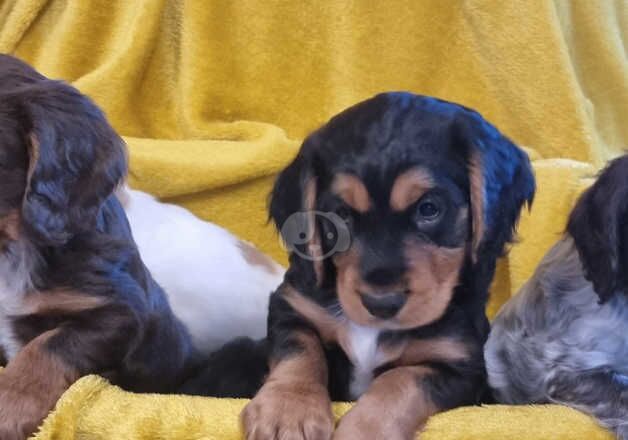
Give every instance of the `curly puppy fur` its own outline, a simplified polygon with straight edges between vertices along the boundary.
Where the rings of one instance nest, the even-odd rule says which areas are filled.
[[[97,373],[130,390],[145,392],[175,391],[195,357],[187,331],[172,313],[164,294],[143,264],[133,240],[126,218],[114,191],[126,174],[127,164],[124,144],[107,122],[103,114],[89,99],[67,84],[45,78],[23,62],[0,54],[0,347],[8,364],[0,376],[0,437],[4,440],[21,439],[33,432],[63,392],[82,375]]]
[[[485,350],[485,355],[490,384],[498,401],[509,403],[557,402],[566,404],[595,416],[622,439],[628,439],[628,185],[628,155],[611,162],[592,187],[583,194],[570,216],[566,234],[545,256],[533,276],[513,299],[504,305],[495,320]]]

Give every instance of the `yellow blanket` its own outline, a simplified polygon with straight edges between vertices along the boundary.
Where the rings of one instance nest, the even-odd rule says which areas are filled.
[[[189,208],[205,218],[225,226],[285,262],[276,234],[266,225],[265,200],[274,174],[292,158],[302,136],[341,109],[381,91],[403,89],[456,101],[479,110],[518,143],[529,148],[540,187],[533,210],[522,218],[519,243],[499,266],[488,311],[491,315],[528,277],[542,255],[561,233],[568,210],[599,166],[628,146],[628,63],[625,50],[628,10],[624,1],[548,0],[517,2],[494,0],[453,0],[327,1],[87,0],[0,0],[0,52],[12,53],[28,61],[48,76],[66,79],[94,98],[105,110],[116,129],[125,136],[130,148],[131,184]],[[238,438],[237,413],[244,402],[167,396],[137,396],[124,393],[91,376],[78,382],[65,396],[37,438],[70,440],[76,432],[89,439],[141,439]],[[578,413],[557,407],[488,407],[462,409],[433,417],[423,438],[594,439],[607,434]]]
[[[236,440],[241,438],[238,415],[246,403],[243,399],[219,399],[182,396],[140,395],[125,392],[96,376],[89,376],[82,379],[68,392],[63,396],[56,409],[48,418],[39,432],[32,440],[84,440],[158,440]],[[462,408],[432,417],[421,436],[421,440],[479,440],[532,439],[555,440],[567,439],[600,440],[611,440],[613,436],[598,427],[592,419],[574,410],[557,406],[488,406]],[[350,408],[350,404],[338,403],[333,406],[337,420]]]

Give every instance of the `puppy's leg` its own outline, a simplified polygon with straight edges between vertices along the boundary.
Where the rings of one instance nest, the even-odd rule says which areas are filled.
[[[377,438],[395,440],[404,440],[414,438],[415,432],[427,419],[431,415],[437,412],[438,408],[425,391],[421,385],[423,379],[435,373],[431,368],[415,366],[396,368],[383,373],[375,379],[368,390],[358,401],[355,407],[348,412],[341,420],[333,438],[346,440],[355,439]]]
[[[31,315],[16,319],[16,324],[22,330],[35,327],[48,318],[52,320],[62,320],[62,324],[36,336],[27,343],[0,374],[0,440],[15,440],[24,439],[37,429],[39,425],[70,385],[83,375],[111,371],[119,368],[130,348],[137,344],[137,337],[142,331],[133,310],[128,305],[107,303],[98,298],[78,294],[72,297],[64,295],[46,297],[37,311],[41,315]]]
[[[57,400],[61,395],[79,376],[78,370],[45,347],[54,335],[58,334],[57,329],[43,333],[24,347],[0,374],[0,438],[4,440],[16,440],[26,438],[35,431],[41,421],[54,406]]]
[[[616,433],[617,437],[622,440],[628,440],[628,383],[619,377],[607,372],[593,372],[585,373],[561,371],[548,381],[548,392],[550,401],[567,405],[589,414],[597,418],[601,424]]]
[[[406,366],[394,368],[383,373],[375,379],[368,390],[358,401],[355,407],[342,418],[334,436],[338,440],[369,439],[406,440],[414,439],[417,431],[422,428],[429,417],[437,412],[466,403],[460,396],[465,396],[465,400],[469,399],[477,385],[473,377],[466,377],[435,366]]]
[[[270,373],[262,388],[242,413],[242,422],[247,440],[272,440],[277,439],[312,440],[329,440],[333,430],[333,421],[330,398],[327,390],[328,376],[326,360],[319,337],[291,307],[275,293],[271,303],[269,338],[271,354]]]

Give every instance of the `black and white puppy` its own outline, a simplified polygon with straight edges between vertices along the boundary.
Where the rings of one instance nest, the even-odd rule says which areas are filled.
[[[550,402],[563,403],[597,417],[603,425],[614,431],[620,439],[628,439],[628,155],[612,161],[594,185],[583,194],[570,216],[566,234],[545,256],[533,276],[515,297],[502,308],[495,320],[485,351],[489,381],[498,400],[507,403],[531,403]]]

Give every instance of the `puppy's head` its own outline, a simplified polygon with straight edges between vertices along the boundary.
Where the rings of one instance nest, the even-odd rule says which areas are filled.
[[[587,277],[592,283],[602,302],[607,301],[615,292],[628,292],[628,156],[624,156],[611,162],[592,186],[580,198],[570,216],[567,231],[573,238],[578,251]]]
[[[45,78],[23,62],[5,55],[0,55],[0,183],[0,227],[3,240],[16,240],[19,234],[24,233],[36,244],[44,246],[60,246],[79,232],[93,228],[98,209],[126,173],[126,160],[124,144],[109,125],[101,111],[89,99],[67,84]]]
[[[533,200],[534,180],[527,156],[477,113],[456,104],[406,93],[386,93],[347,109],[306,139],[296,158],[279,176],[271,196],[270,213],[291,251],[291,265],[287,275],[290,282],[306,289],[315,283],[322,289],[335,289],[344,312],[356,323],[384,328],[410,328],[426,324],[439,318],[450,304],[463,267],[468,264],[476,278],[470,292],[487,289],[493,275],[495,261],[511,238],[522,205]]]

